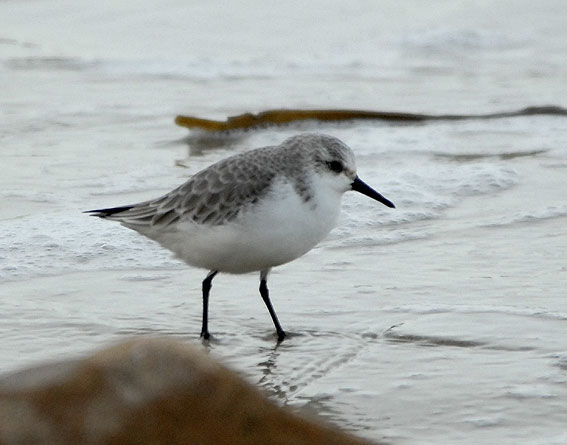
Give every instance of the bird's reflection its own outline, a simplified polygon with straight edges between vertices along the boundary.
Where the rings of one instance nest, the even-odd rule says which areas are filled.
[[[265,356],[265,360],[258,363],[257,367],[261,375],[261,376],[256,385],[268,391],[273,396],[286,403],[288,400],[287,388],[277,382],[280,380],[277,375],[278,367],[278,363],[282,350],[282,348],[286,350],[285,342],[276,342],[273,347],[267,348],[261,348],[259,351],[260,355]]]

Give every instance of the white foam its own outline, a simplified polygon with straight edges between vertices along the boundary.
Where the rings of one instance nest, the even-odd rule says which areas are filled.
[[[4,280],[21,279],[26,277],[54,275],[72,272],[96,270],[130,270],[148,267],[153,269],[181,267],[181,263],[177,262],[171,255],[152,242],[125,228],[80,213],[62,212],[48,213],[10,220],[0,221],[0,243],[3,247],[0,254],[0,274]]]
[[[550,219],[566,217],[567,215],[567,205],[561,205],[557,206],[547,206],[543,208],[535,209],[522,209],[516,213],[511,215],[502,216],[486,224],[487,227],[494,226],[496,227],[514,224],[533,223]]]
[[[411,160],[400,170],[395,171],[396,179],[382,176],[373,180],[371,171],[364,168],[359,169],[361,177],[369,177],[366,182],[372,185],[380,181],[381,185],[375,187],[396,204],[396,210],[390,210],[365,197],[349,194],[344,199],[339,227],[331,233],[330,240],[336,246],[353,246],[365,244],[375,245],[427,238],[441,228],[430,227],[426,229],[419,222],[432,221],[443,217],[447,210],[459,204],[461,200],[471,196],[478,196],[494,194],[515,186],[519,181],[519,175],[515,170],[505,165],[485,162],[480,163],[451,165],[442,163],[423,162],[418,164]],[[392,226],[392,230],[386,235],[382,229]]]

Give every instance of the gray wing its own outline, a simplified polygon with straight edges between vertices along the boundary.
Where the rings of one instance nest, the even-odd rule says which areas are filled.
[[[157,225],[165,227],[179,221],[193,221],[198,224],[213,225],[220,225],[235,218],[244,207],[258,201],[268,190],[277,171],[268,151],[264,148],[262,152],[255,150],[223,160],[197,173],[186,182],[162,197],[130,206],[88,211],[96,216],[121,222],[125,225],[137,229]]]

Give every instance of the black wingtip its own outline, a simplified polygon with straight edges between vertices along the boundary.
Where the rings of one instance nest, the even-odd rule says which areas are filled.
[[[124,212],[134,207],[132,206],[122,206],[120,207],[108,208],[104,209],[100,209],[84,211],[83,213],[87,213],[91,215],[89,216],[94,216],[104,218],[114,214]]]

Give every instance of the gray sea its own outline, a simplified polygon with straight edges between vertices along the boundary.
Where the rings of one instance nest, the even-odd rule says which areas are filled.
[[[83,215],[82,210],[127,204],[159,196],[209,164],[239,151],[277,143],[301,131],[325,132],[341,138],[356,151],[360,177],[398,205],[394,211],[356,194],[345,194],[340,224],[323,243],[302,258],[274,270],[270,282],[272,301],[290,338],[276,347],[272,324],[258,293],[258,275],[217,276],[211,296],[210,327],[215,339],[204,349],[264,389],[280,403],[318,415],[362,436],[395,444],[567,444],[567,118],[560,116],[522,116],[500,119],[400,123],[369,121],[317,124],[313,122],[206,137],[173,125],[174,116],[184,114],[216,119],[274,108],[349,108],[436,114],[500,112],[538,105],[567,106],[567,3],[563,1],[393,1],[229,2],[181,1],[99,2],[55,1],[0,1],[0,373],[45,361],[72,357],[129,337],[167,336],[200,345],[201,283],[206,271],[188,268],[154,243],[116,224]]]

